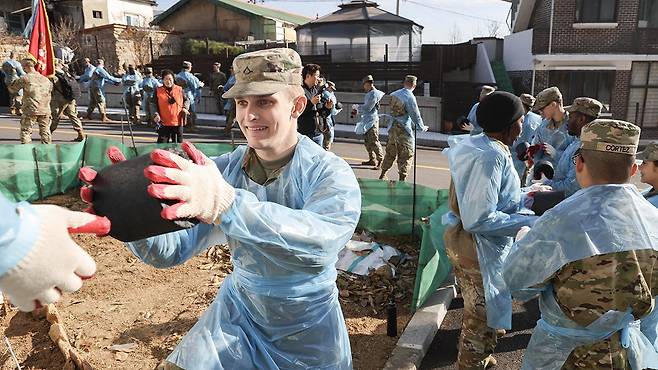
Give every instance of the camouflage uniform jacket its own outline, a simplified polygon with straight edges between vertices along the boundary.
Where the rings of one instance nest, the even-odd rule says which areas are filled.
[[[569,359],[568,363],[581,361],[588,368],[624,369],[631,368],[658,368],[658,354],[652,346],[641,347],[649,342],[639,330],[639,320],[651,311],[653,297],[658,294],[658,236],[653,230],[658,223],[658,209],[645,201],[633,184],[592,186],[581,190],[543,215],[527,235],[513,245],[505,261],[502,274],[514,298],[529,299],[541,293],[542,318],[535,329],[524,359],[524,369],[559,369]],[[630,335],[632,345],[626,350],[621,350],[620,333],[624,331]]]
[[[23,88],[24,95],[23,98],[22,108],[25,115],[50,115],[50,108],[51,94],[53,87],[52,82],[46,77],[36,72],[31,72],[14,81],[10,86],[10,90],[15,92]]]
[[[210,78],[210,87],[212,94],[216,96],[220,96],[223,92],[223,85],[225,85],[227,81],[227,77],[226,76],[223,72],[219,71],[220,72],[212,72]],[[221,85],[222,89],[217,88]]]

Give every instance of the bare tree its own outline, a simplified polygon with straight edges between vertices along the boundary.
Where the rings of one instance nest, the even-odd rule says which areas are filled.
[[[453,23],[453,25],[450,31],[449,36],[449,40],[451,44],[455,44],[461,41],[462,37],[461,29],[458,27],[456,23]]]
[[[52,27],[52,36],[54,44],[55,44],[61,47],[69,47],[74,52],[80,49],[80,42],[79,35],[80,27],[74,23],[72,19],[63,17],[59,17],[58,19]]]
[[[155,35],[155,31],[151,28],[133,27],[128,27],[120,34],[120,39],[128,41],[132,44],[132,52],[136,65],[145,65],[151,61],[150,39]]]
[[[501,26],[500,22],[491,20],[488,24],[487,27],[487,35],[490,37],[498,37],[500,32],[500,26]]]

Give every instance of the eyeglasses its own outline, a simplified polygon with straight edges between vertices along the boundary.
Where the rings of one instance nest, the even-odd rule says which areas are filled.
[[[580,147],[579,149],[577,149],[573,156],[571,158],[573,164],[575,165],[578,157],[581,157],[581,160],[583,160],[581,155],[581,153],[582,155]]]

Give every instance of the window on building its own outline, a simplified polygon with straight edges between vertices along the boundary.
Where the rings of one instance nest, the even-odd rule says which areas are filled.
[[[604,112],[609,111],[611,99],[611,93],[614,85],[615,71],[551,71],[549,75],[550,84],[558,87],[563,94],[564,105],[569,105],[576,97],[592,97],[600,101],[604,106]]]
[[[127,14],[125,15],[126,21],[126,25],[138,27],[140,27],[143,25],[141,20],[143,19],[138,15],[132,14]]]
[[[658,0],[641,0],[640,3],[638,21],[638,27],[644,28],[649,27],[655,28],[658,27]]]
[[[615,22],[616,18],[616,0],[577,0],[576,21],[582,23],[594,23]]]
[[[102,11],[93,10],[92,13],[93,18],[100,19],[104,18],[103,17],[102,14]]]
[[[658,128],[658,62],[633,62],[629,95],[627,118],[629,121],[634,122],[641,127],[646,128]]]

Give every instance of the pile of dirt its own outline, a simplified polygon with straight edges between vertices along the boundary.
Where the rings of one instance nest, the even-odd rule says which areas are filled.
[[[89,235],[78,235],[73,238],[95,258],[98,268],[96,278],[87,282],[79,292],[65,295],[56,306],[62,318],[72,346],[96,369],[154,369],[172,350],[212,302],[224,278],[231,272],[230,255],[225,247],[217,246],[179,266],[168,269],[157,269],[140,262],[121,242],[109,237],[100,238]],[[382,369],[398,338],[386,336],[386,305],[392,296],[397,304],[399,336],[411,317],[410,307],[418,250],[408,238],[377,238],[378,242],[391,245],[412,256],[411,260],[397,266],[395,280],[385,274],[376,274],[366,278],[340,273],[337,284],[341,293],[340,299],[349,332],[355,369]],[[32,314],[22,313],[12,309],[8,312],[0,312],[0,329],[7,338],[23,369],[61,369],[65,362],[64,357],[48,335],[50,324],[45,318]],[[76,210],[85,209],[76,192],[47,198],[43,203],[55,204]],[[16,369],[15,363],[3,340],[0,344],[0,370]]]

